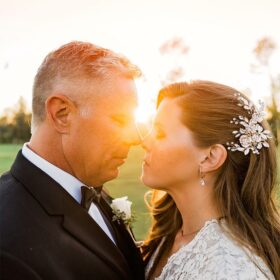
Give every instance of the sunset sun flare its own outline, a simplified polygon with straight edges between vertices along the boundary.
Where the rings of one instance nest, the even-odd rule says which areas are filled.
[[[141,123],[146,123],[150,122],[153,117],[155,114],[156,110],[151,107],[153,106],[150,106],[154,104],[140,104],[136,110],[135,111],[135,116],[136,122]]]

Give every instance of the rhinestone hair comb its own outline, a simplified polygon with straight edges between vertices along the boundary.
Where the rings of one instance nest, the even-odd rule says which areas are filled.
[[[246,156],[251,150],[255,154],[259,154],[259,150],[260,150],[264,147],[268,148],[270,144],[266,141],[272,137],[270,130],[265,130],[261,124],[263,120],[265,115],[264,108],[264,103],[259,100],[259,107],[254,106],[254,104],[243,97],[242,97],[240,93],[235,94],[238,101],[238,106],[242,107],[251,115],[250,119],[246,117],[242,116],[238,116],[237,118],[233,118],[230,123],[238,124],[241,126],[239,130],[235,130],[232,132],[239,141],[239,143],[233,142],[227,142],[228,150],[233,151],[238,151],[243,152]]]

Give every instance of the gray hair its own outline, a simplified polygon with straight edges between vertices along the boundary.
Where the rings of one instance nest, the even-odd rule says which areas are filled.
[[[68,83],[70,84],[79,80],[89,81],[96,79],[106,80],[110,79],[113,73],[132,79],[133,79],[141,75],[141,71],[137,66],[133,64],[125,57],[110,50],[92,44],[87,42],[73,41],[48,54],[39,68],[35,77],[33,88],[32,111],[33,111],[32,122],[32,132],[38,124],[44,121],[46,115],[45,108],[45,101],[52,92],[62,86]]]

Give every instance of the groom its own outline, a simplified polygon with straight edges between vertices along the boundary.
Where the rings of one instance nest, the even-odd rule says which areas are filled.
[[[38,70],[33,87],[33,103],[32,136],[30,142],[25,144],[17,156],[11,170],[0,178],[0,279],[101,279],[105,280],[124,279],[144,279],[143,265],[139,252],[124,225],[121,221],[112,221],[113,214],[109,205],[109,197],[101,187],[104,183],[117,177],[119,166],[123,164],[127,156],[130,146],[140,144],[133,116],[134,110],[137,104],[134,80],[140,73],[139,69],[125,58],[109,50],[85,42],[71,42],[48,54]]]

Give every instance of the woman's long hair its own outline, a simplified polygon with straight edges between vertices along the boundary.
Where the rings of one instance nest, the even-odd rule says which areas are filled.
[[[280,228],[279,213],[274,203],[276,180],[276,152],[273,140],[269,140],[269,148],[263,148],[259,151],[259,155],[251,153],[247,155],[238,151],[228,151],[227,158],[219,171],[214,188],[214,192],[219,209],[223,217],[226,217],[227,226],[233,236],[241,245],[245,246],[261,257],[267,264],[277,279],[280,279]],[[231,87],[207,81],[196,81],[189,83],[176,83],[162,89],[159,93],[157,107],[164,98],[176,98],[182,111],[182,116],[181,120],[192,133],[195,142],[198,147],[209,147],[215,144],[222,144],[226,147],[226,143],[239,141],[232,135],[233,130],[239,130],[240,125],[230,123],[233,117],[244,116],[251,118],[247,111],[242,107],[237,105],[238,101],[235,95],[237,91]],[[149,235],[142,248],[144,260],[148,261],[163,236],[167,237],[162,253],[168,252],[173,243],[176,234],[182,225],[182,219],[174,201],[169,194],[163,196],[151,202],[152,226]],[[263,120],[262,125],[267,128],[267,123]],[[158,192],[154,191],[153,197]]]

